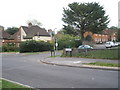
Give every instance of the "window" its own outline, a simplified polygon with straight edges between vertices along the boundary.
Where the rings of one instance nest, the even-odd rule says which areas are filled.
[[[20,39],[20,35],[19,34],[18,39]]]
[[[38,39],[40,39],[40,36],[38,36]]]
[[[4,40],[1,41],[4,42]]]

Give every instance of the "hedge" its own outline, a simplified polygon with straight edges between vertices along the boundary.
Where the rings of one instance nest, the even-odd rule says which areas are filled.
[[[3,45],[0,49],[0,51],[5,52],[14,52],[19,51],[19,48],[17,47],[13,44],[5,44],[7,45]]]
[[[20,51],[21,53],[26,52],[37,52],[48,51],[52,49],[53,47],[53,45],[52,44],[48,42],[41,41],[29,40],[31,41],[26,41],[21,43],[20,46]]]

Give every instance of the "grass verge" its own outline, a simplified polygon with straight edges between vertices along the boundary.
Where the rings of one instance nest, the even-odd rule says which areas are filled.
[[[99,62],[94,62],[96,63],[89,63],[85,65],[92,65],[101,66],[114,67],[120,67],[120,64],[112,63]]]
[[[105,50],[98,50],[88,51],[86,54],[85,52],[79,53],[77,55],[73,55],[76,57],[87,58],[102,59],[107,59],[116,60],[120,60],[120,59],[118,55],[118,49],[113,50],[109,50],[107,49]]]
[[[5,80],[0,80],[0,90],[2,89],[3,90],[7,88],[15,88],[20,89],[21,88],[23,90],[32,90],[32,89],[18,84]]]
[[[2,80],[0,80],[0,90],[2,89]]]

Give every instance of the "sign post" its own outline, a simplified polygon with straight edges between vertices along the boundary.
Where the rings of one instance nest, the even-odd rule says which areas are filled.
[[[67,48],[65,49],[66,53],[66,57],[67,55],[68,53],[71,57],[72,55],[72,48]]]

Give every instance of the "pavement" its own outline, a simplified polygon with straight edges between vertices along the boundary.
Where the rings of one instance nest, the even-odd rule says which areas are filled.
[[[56,65],[63,66],[73,67],[84,68],[96,69],[111,70],[120,71],[120,68],[116,67],[110,67],[102,66],[88,65],[85,64],[89,63],[98,62],[113,63],[119,63],[118,60],[110,60],[100,59],[96,59],[82,58],[68,57],[52,57],[50,58],[46,58],[43,60],[39,60],[42,62],[46,64]]]

